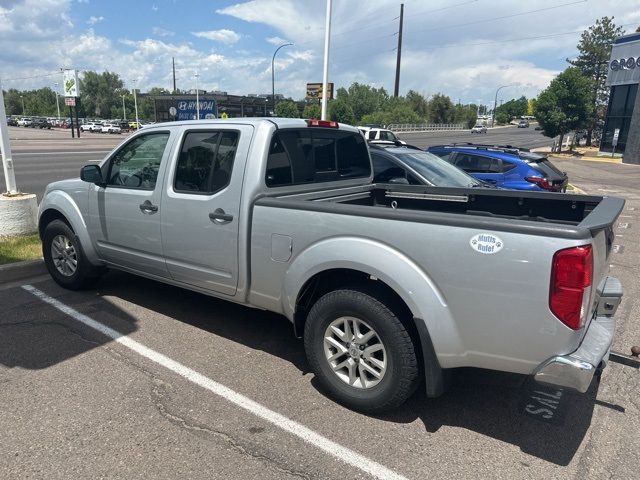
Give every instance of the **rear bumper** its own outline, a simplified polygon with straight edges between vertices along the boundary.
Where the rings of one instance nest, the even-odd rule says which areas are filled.
[[[578,349],[571,354],[552,357],[540,365],[533,374],[535,380],[541,383],[574,389],[582,393],[587,392],[595,373],[602,363],[607,362],[615,331],[615,320],[614,315],[622,295],[620,283],[615,278],[608,278],[600,298],[597,316],[590,324],[583,340]]]
[[[586,392],[599,365],[608,359],[609,351],[613,340],[615,329],[615,319],[611,317],[598,317],[592,321],[580,347],[574,352],[568,355],[552,357],[539,366],[534,374],[534,379],[541,383],[574,389],[582,393]]]

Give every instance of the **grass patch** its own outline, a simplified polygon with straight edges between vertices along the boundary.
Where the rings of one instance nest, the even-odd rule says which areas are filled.
[[[36,233],[35,235],[8,238],[0,239],[0,264],[4,264],[21,261],[30,260],[34,260],[42,257],[42,251],[41,242],[39,237]]]

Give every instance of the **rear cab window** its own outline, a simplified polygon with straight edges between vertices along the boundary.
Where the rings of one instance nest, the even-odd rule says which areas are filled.
[[[305,128],[301,129],[280,129],[274,135],[271,142],[267,163],[265,182],[268,187],[274,187],[336,181],[347,179],[369,177],[371,173],[371,166],[365,139],[357,132],[319,128]]]

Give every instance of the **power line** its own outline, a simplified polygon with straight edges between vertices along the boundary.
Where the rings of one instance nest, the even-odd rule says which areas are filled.
[[[576,1],[538,9],[512,14],[495,17],[463,23],[427,29],[415,30],[410,33],[428,32],[473,25],[492,21],[505,19],[532,14],[564,7],[587,2],[587,0],[576,0]]]

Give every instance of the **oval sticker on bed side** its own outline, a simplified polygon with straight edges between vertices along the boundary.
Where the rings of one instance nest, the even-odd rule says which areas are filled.
[[[472,237],[469,242],[471,247],[476,251],[483,254],[494,254],[498,252],[502,249],[504,244],[500,238],[495,235],[487,233],[481,233]]]

